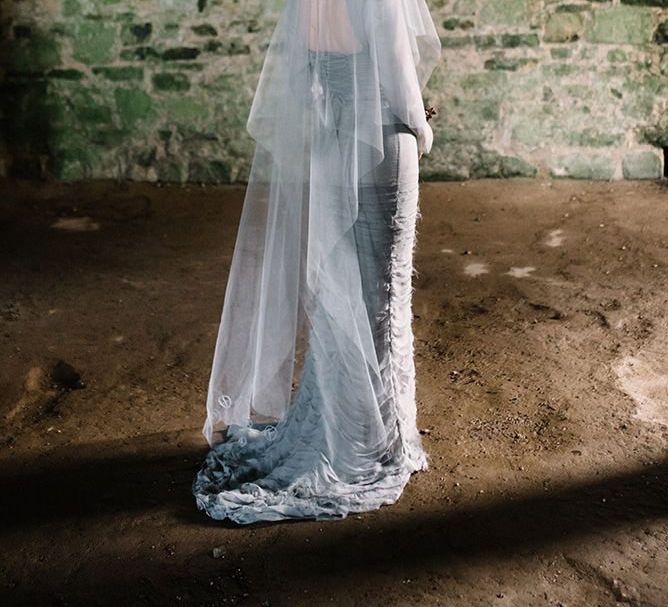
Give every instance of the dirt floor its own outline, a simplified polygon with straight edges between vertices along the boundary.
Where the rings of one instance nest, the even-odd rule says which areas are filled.
[[[299,605],[413,605],[527,607],[668,606],[668,186],[662,182],[596,182],[513,179],[422,185],[414,301],[419,420],[432,467],[414,476],[397,504],[341,520],[257,524],[246,528],[210,519],[196,508],[190,484],[208,449],[201,433],[206,387],[243,194],[242,187],[162,187],[144,184],[0,184],[0,605],[247,605],[272,607]]]

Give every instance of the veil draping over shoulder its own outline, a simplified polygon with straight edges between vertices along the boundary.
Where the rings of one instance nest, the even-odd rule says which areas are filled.
[[[313,358],[321,401],[326,404],[333,417],[344,416],[363,425],[369,450],[383,443],[386,434],[377,355],[365,304],[352,226],[357,217],[360,180],[384,159],[383,125],[403,122],[415,133],[420,151],[429,153],[433,134],[427,122],[421,93],[440,57],[441,45],[425,0],[286,0],[269,45],[246,127],[256,145],[226,290],[207,398],[207,418],[202,432],[211,446],[221,441],[220,431],[227,426],[282,419],[289,407],[305,356]],[[348,69],[330,68],[325,83],[317,64],[333,54],[346,54]]]

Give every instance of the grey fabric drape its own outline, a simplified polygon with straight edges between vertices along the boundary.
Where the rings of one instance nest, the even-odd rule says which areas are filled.
[[[257,143],[228,282],[207,397],[207,418],[203,431],[212,449],[193,487],[200,506],[217,519],[226,516],[245,522],[289,516],[334,516],[395,500],[411,471],[427,466],[415,425],[414,377],[410,323],[410,280],[412,240],[417,204],[418,152],[429,152],[433,138],[425,117],[421,91],[440,56],[440,41],[423,0],[287,0],[269,47],[249,117],[248,130]]]

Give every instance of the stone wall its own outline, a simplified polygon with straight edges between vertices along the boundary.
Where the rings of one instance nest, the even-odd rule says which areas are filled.
[[[30,177],[53,175],[61,179],[108,178],[176,182],[230,182],[246,180],[254,146],[244,127],[268,38],[283,0],[0,0],[2,40],[1,56],[0,174]],[[663,175],[668,138],[668,0],[555,1],[551,0],[428,0],[444,45],[443,60],[425,92],[426,103],[436,106],[434,150],[423,161],[422,175],[426,180],[545,175],[598,179],[657,178]]]

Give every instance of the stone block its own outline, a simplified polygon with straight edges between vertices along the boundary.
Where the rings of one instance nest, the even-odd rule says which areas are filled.
[[[615,6],[593,11],[592,23],[587,35],[588,40],[595,43],[642,45],[650,42],[652,37],[652,15],[651,10],[626,6]]]
[[[593,156],[580,153],[574,153],[554,159],[550,168],[550,174],[554,177],[561,177],[579,179],[604,180],[610,180],[614,175],[615,169],[613,159],[607,156],[597,155]]]
[[[162,58],[165,60],[177,60],[175,61],[184,60],[191,60],[197,58],[201,52],[201,50],[197,48],[187,47],[177,47],[165,50],[162,54]]]
[[[186,91],[190,89],[190,82],[187,75],[182,73],[177,73],[170,72],[166,73],[153,74],[152,80],[154,88],[158,91],[169,91],[173,92]]]
[[[100,67],[94,67],[92,70],[94,74],[99,75],[111,81],[143,80],[144,71],[142,67],[128,66],[113,66],[107,67],[104,66]]]
[[[32,36],[15,39],[10,41],[11,49],[6,55],[10,70],[19,73],[39,73],[60,63],[61,43],[52,36],[40,30],[32,32]]]
[[[86,64],[101,64],[111,62],[114,57],[114,48],[116,40],[116,26],[102,21],[83,21],[77,29],[73,43],[73,57],[79,61]]]
[[[482,26],[497,26],[502,25],[527,26],[538,7],[536,3],[532,0],[481,0],[479,16],[479,24]]]
[[[128,23],[124,24],[121,30],[121,39],[124,44],[139,44],[147,42],[151,37],[153,27],[151,23],[147,22],[148,23]]]
[[[642,151],[638,152],[633,152],[629,153],[624,156],[622,166],[623,174],[625,179],[657,179],[661,177],[662,173],[661,161],[659,156],[655,153],[651,151]]]
[[[189,166],[188,180],[198,183],[230,183],[231,179],[229,166],[223,161],[217,160],[201,160],[191,162]]]
[[[52,69],[46,74],[48,78],[67,80],[76,81],[80,81],[85,77],[84,73],[79,70],[73,69]]]
[[[127,127],[132,127],[138,122],[145,119],[150,115],[153,103],[151,97],[144,90],[136,88],[124,89],[126,88],[117,88],[114,92],[114,96],[116,105],[116,109],[123,125]]]
[[[549,16],[546,22],[543,39],[545,42],[558,43],[572,42],[578,40],[581,36],[583,32],[584,26],[582,15],[578,13],[554,13]]]
[[[192,26],[191,29],[196,35],[201,36],[217,36],[218,34],[216,28],[209,24],[199,24],[201,25]]]

